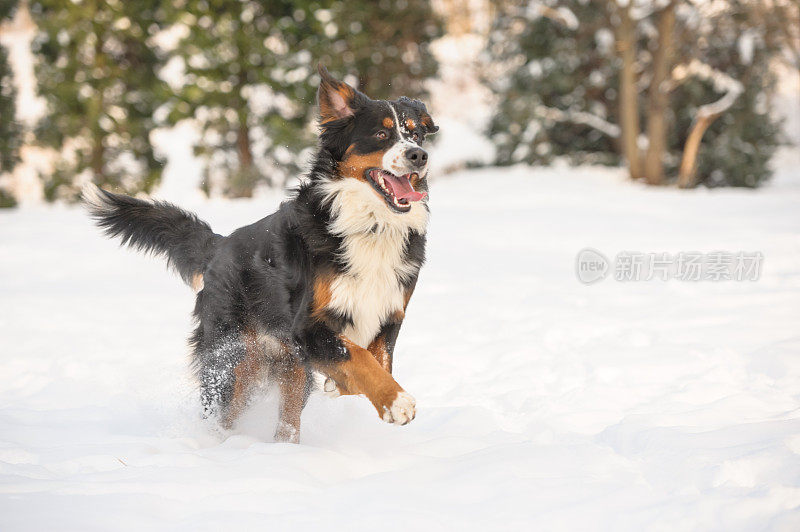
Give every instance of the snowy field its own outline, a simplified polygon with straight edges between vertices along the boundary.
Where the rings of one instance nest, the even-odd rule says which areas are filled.
[[[199,419],[198,393],[186,367],[192,293],[158,261],[141,257],[101,237],[78,208],[34,206],[0,215],[0,530],[256,530],[475,530],[800,530],[800,164],[794,163],[771,185],[757,191],[657,189],[626,183],[617,170],[516,168],[469,171],[433,182],[429,256],[397,346],[396,379],[418,399],[418,418],[405,428],[383,424],[365,398],[313,396],[304,414],[300,445],[272,443],[276,403],[270,396],[256,401],[233,432],[223,435]],[[619,282],[610,278],[588,287],[575,278],[575,255],[588,245],[612,257],[618,252],[759,251],[764,254],[763,274],[758,282]],[[279,196],[244,202],[188,202],[218,231],[227,232],[273,210]]]

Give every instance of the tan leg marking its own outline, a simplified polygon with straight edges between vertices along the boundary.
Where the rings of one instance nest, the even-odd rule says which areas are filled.
[[[382,419],[390,423],[405,424],[412,420],[415,415],[415,400],[407,393],[400,386],[375,358],[371,352],[355,344],[345,337],[339,336],[350,354],[349,359],[337,362],[316,362],[318,369],[333,379],[339,388],[354,394],[364,394],[374,406]]]
[[[282,442],[299,443],[300,420],[303,407],[307,374],[305,367],[290,360],[285,360],[276,364],[275,370],[280,392],[279,421],[275,434],[275,441]]]
[[[370,343],[367,349],[369,350],[378,362],[388,373],[392,373],[393,356],[389,351],[383,334],[380,334]],[[396,310],[389,318],[390,322],[398,323],[402,323],[406,313],[402,310]]]
[[[411,286],[407,288],[405,293],[404,295],[403,318],[405,317],[405,311],[412,296],[415,288],[416,282],[415,280],[414,282]]]
[[[382,336],[378,336],[372,341],[368,347],[368,350],[378,362],[385,371],[391,374],[392,370],[392,358],[388,351],[385,340]]]
[[[246,406],[253,387],[264,369],[264,354],[258,345],[256,332],[248,329],[243,335],[246,353],[244,358],[234,369],[234,388],[233,395],[222,421],[224,428],[230,429]]]

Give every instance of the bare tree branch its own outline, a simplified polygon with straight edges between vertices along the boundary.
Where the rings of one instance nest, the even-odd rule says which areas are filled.
[[[694,177],[696,166],[696,160],[702,138],[705,132],[712,123],[732,106],[744,90],[743,85],[738,81],[706,64],[694,58],[689,64],[676,66],[673,70],[673,79],[680,82],[691,76],[697,77],[711,82],[715,90],[725,94],[719,99],[711,103],[701,106],[696,113],[695,119],[685,144],[679,174],[678,187],[687,188],[694,185]]]

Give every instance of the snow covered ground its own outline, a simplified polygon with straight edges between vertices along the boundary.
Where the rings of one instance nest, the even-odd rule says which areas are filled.
[[[488,169],[464,172],[433,183],[429,256],[397,347],[397,380],[418,399],[418,418],[405,428],[383,424],[365,399],[313,396],[304,414],[301,445],[274,444],[275,398],[258,399],[232,434],[220,434],[199,419],[197,392],[186,367],[192,293],[158,262],[121,249],[99,235],[79,209],[63,207],[32,207],[0,214],[0,530],[286,530],[552,530],[800,530],[800,165],[795,165],[760,191],[654,189],[624,182],[619,171],[598,169]],[[588,287],[575,278],[575,255],[587,245],[613,257],[617,252],[758,251],[764,254],[763,274],[757,282],[618,282],[610,278]],[[229,231],[274,209],[279,196],[249,201],[188,201],[217,231]]]

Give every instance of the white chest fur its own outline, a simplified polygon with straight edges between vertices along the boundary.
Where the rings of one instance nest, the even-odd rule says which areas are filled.
[[[351,316],[353,324],[345,329],[342,333],[355,343],[366,348],[379,331],[380,325],[391,313],[403,309],[404,293],[400,280],[413,274],[412,266],[403,259],[404,243],[388,235],[363,233],[345,237],[345,252],[349,268],[347,272],[337,277],[331,285],[331,295],[330,306],[342,313]]]
[[[402,282],[411,278],[418,270],[420,265],[406,260],[406,247],[410,229],[424,234],[427,224],[428,212],[424,205],[416,202],[408,213],[394,213],[368,184],[355,179],[347,178],[324,184],[333,214],[330,231],[343,237],[342,258],[348,268],[332,282],[329,306],[352,318],[353,324],[342,333],[357,345],[367,347],[377,334],[381,325],[391,313],[403,309],[405,295]]]

